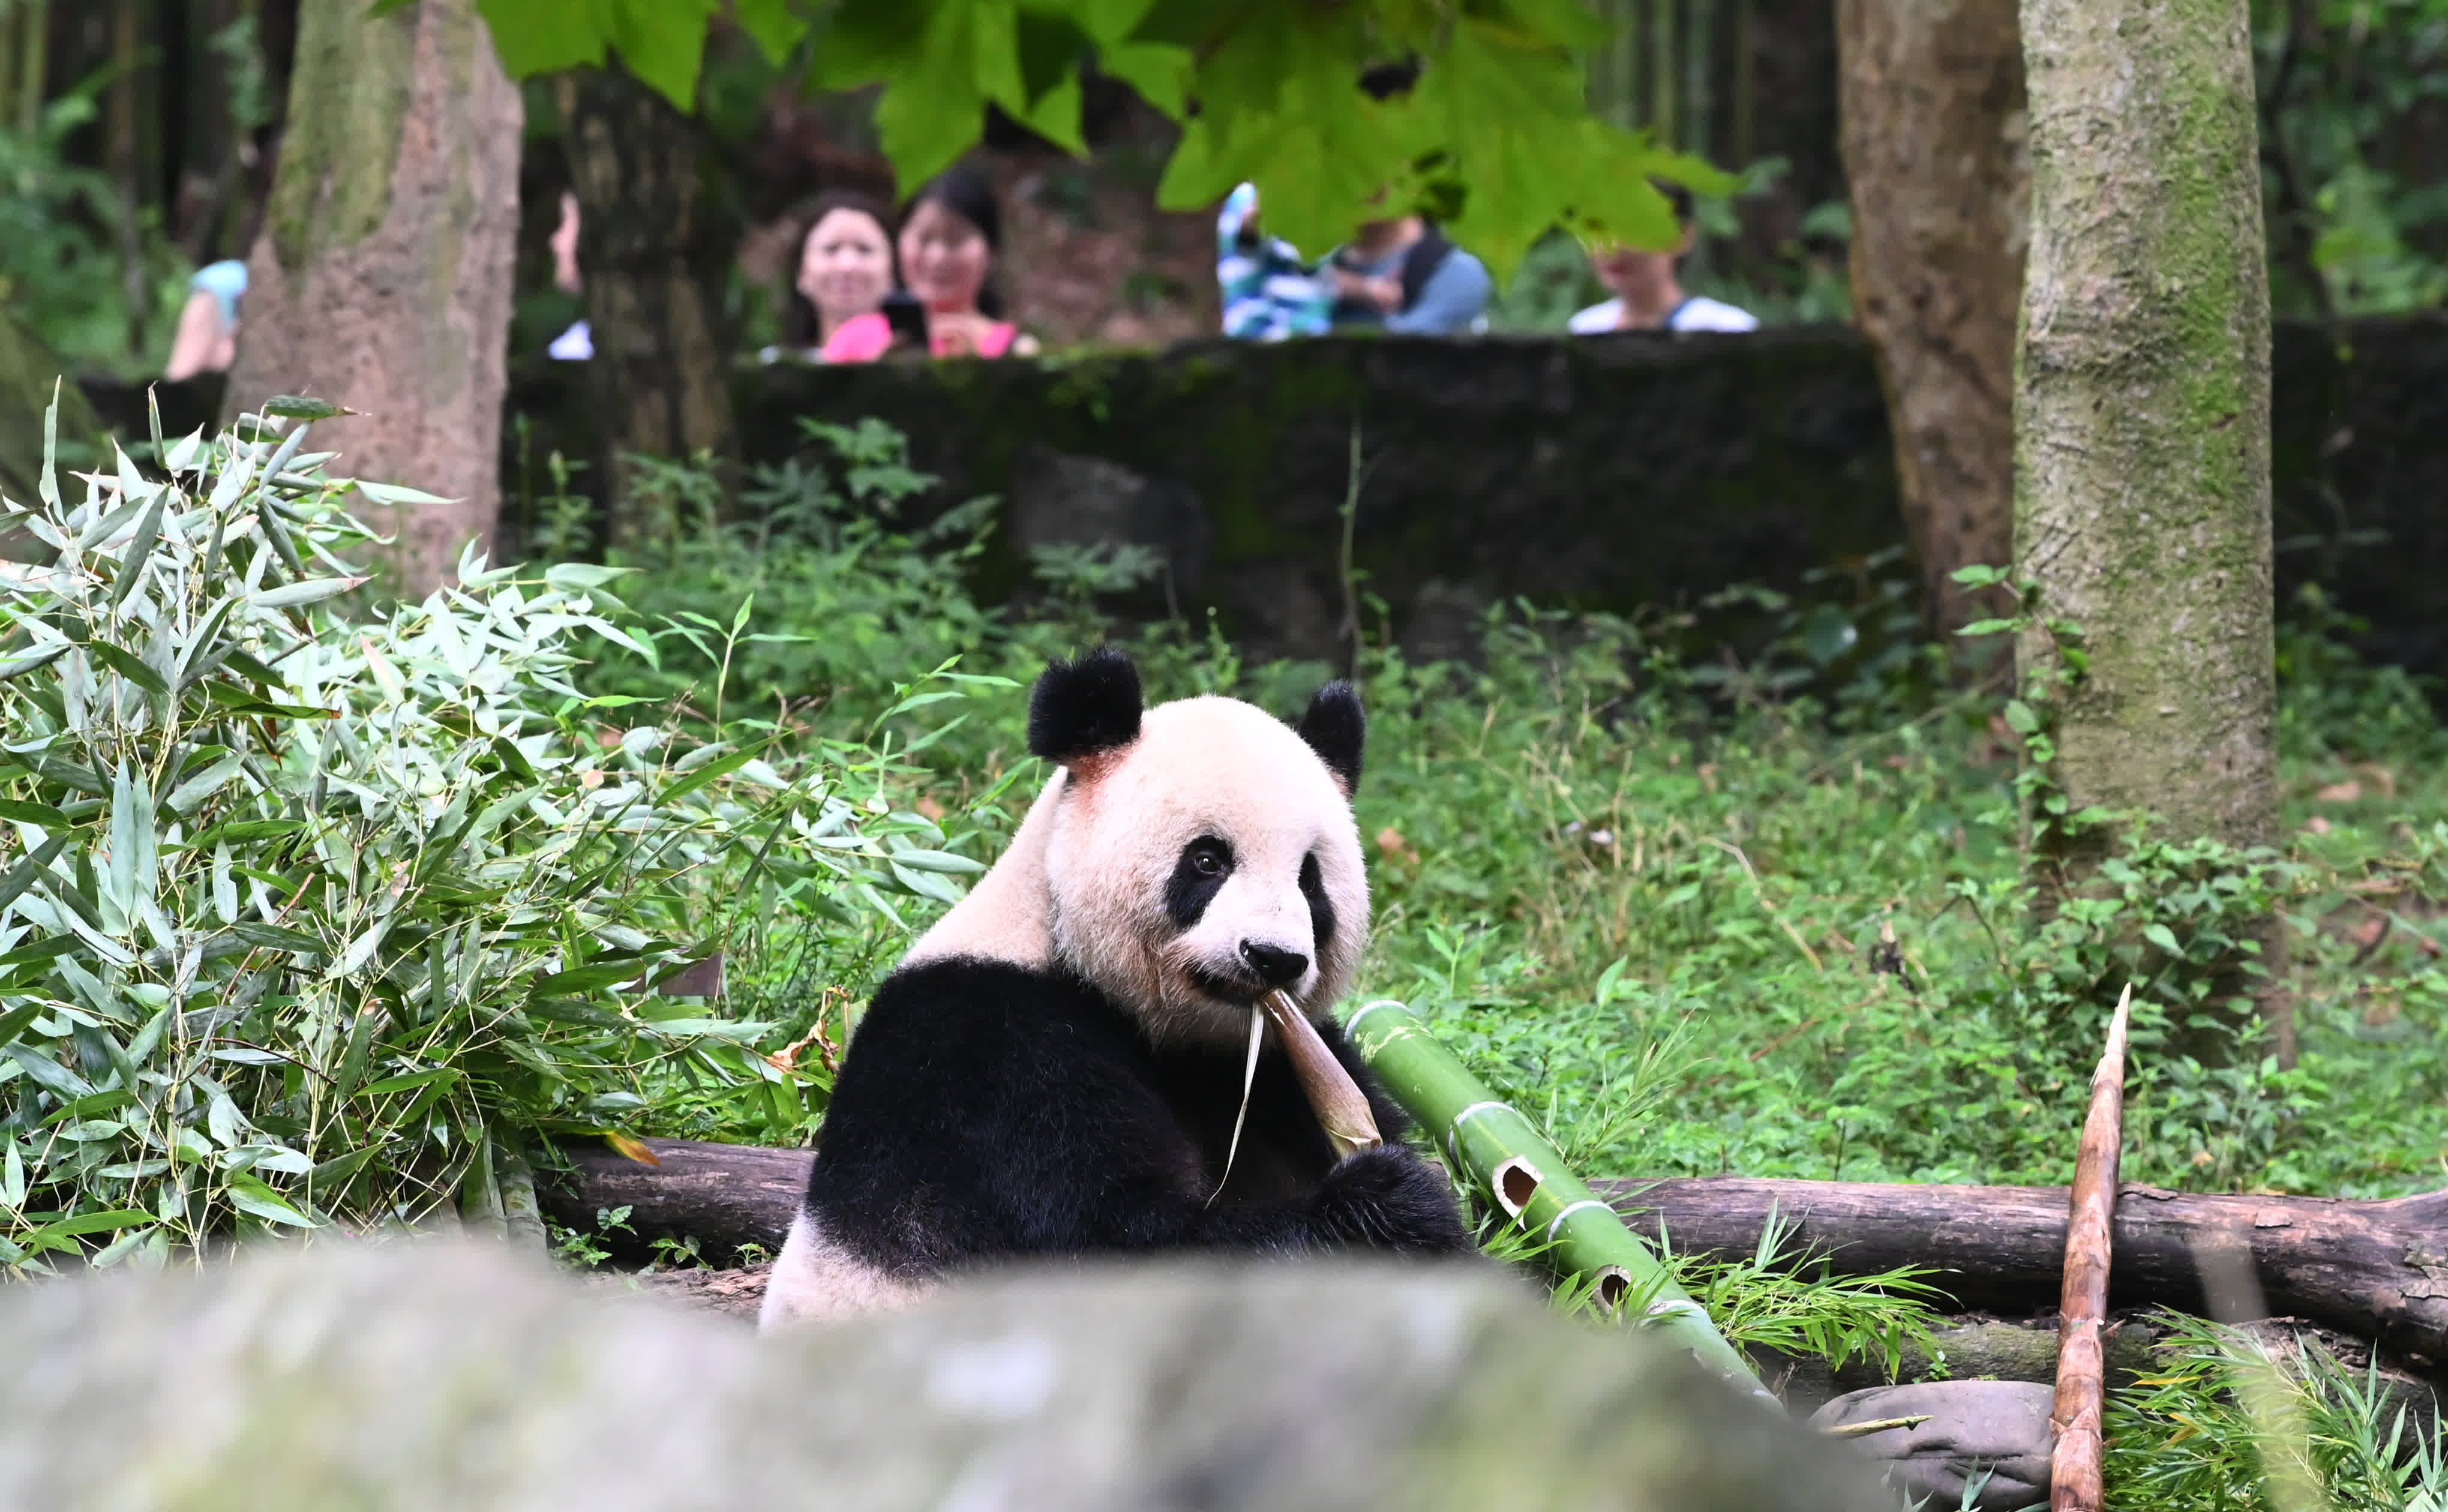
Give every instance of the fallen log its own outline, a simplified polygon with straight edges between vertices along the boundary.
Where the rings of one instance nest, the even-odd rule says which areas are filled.
[[[2183,1194],[2123,1182],[2113,1218],[2112,1308],[2165,1307],[2204,1314],[2208,1304],[2193,1251],[2206,1242],[2249,1253],[2271,1311],[2373,1341],[2434,1376],[2448,1372],[2448,1191],[2389,1200]],[[1751,1254],[1771,1214],[1792,1228],[1791,1242],[1827,1253],[1839,1273],[1868,1274],[1909,1263],[1938,1269],[1933,1280],[1965,1308],[2005,1313],[2039,1312],[2058,1299],[2069,1209],[2068,1188],[1818,1182],[1723,1177],[1595,1182],[1643,1233],[1664,1228],[1678,1253]]]
[[[2381,1345],[2432,1376],[2448,1375],[2448,1191],[2384,1201],[2181,1194],[2126,1182],[2114,1213],[2111,1306],[2207,1310],[2193,1248],[2209,1242],[2249,1252],[2271,1310]],[[2067,1188],[1818,1182],[1722,1177],[1658,1180],[1597,1179],[1589,1183],[1645,1235],[1663,1230],[1675,1252],[1750,1255],[1771,1213],[1793,1230],[1791,1241],[1828,1253],[1838,1273],[1867,1274],[1907,1264],[1937,1268],[1935,1281],[1966,1309],[2026,1316],[2054,1308],[2059,1294],[2069,1205]],[[640,1255],[654,1236],[694,1236],[710,1262],[731,1263],[744,1243],[777,1251],[804,1192],[812,1153],[660,1139],[645,1141],[662,1163],[648,1167],[591,1142],[564,1146],[570,1169],[544,1180],[542,1208],[558,1224],[594,1234],[598,1211],[629,1206],[632,1234],[605,1234],[612,1253]]]
[[[659,1237],[694,1238],[708,1263],[726,1266],[755,1256],[755,1245],[769,1258],[779,1250],[807,1190],[813,1152],[674,1139],[643,1140],[660,1163],[649,1165],[622,1155],[592,1139],[571,1141],[561,1148],[570,1166],[566,1172],[539,1174],[539,1206],[554,1223],[591,1235],[615,1257],[647,1259],[651,1241]],[[629,1208],[625,1230],[602,1225],[599,1215]]]

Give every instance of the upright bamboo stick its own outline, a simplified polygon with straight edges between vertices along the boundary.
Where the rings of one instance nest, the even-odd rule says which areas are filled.
[[[1559,1153],[1520,1112],[1493,1096],[1402,1004],[1381,999],[1359,1009],[1346,1030],[1376,1075],[1445,1151],[1455,1165],[1482,1187],[1520,1229],[1548,1245],[1541,1257],[1561,1275],[1590,1278],[1609,1309],[1631,1305],[1643,1314],[1643,1325],[1689,1350],[1702,1363],[1773,1403],[1744,1358],[1719,1334],[1703,1309],[1684,1292],[1654,1253],[1598,1197],[1568,1170]]]
[[[2109,1030],[2105,1051],[2093,1078],[2091,1101],[2080,1139],[2072,1193],[2063,1275],[2057,1377],[2051,1424],[2056,1436],[2052,1464],[2051,1512],[2102,1512],[2104,1505],[2104,1352],[2101,1335],[2111,1271],[2111,1225],[2118,1186],[2124,1071],[2132,991],[2130,982],[2121,995]]]

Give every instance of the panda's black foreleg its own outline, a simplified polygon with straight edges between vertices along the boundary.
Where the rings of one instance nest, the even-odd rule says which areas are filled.
[[[1303,1254],[1368,1251],[1415,1255],[1467,1254],[1473,1247],[1461,1223],[1448,1181],[1435,1166],[1401,1147],[1385,1146],[1348,1158],[1330,1169],[1316,1195],[1301,1199],[1185,1203],[1174,1194],[1149,1204],[1133,1224],[1139,1246],[1192,1247]]]
[[[1461,1224],[1449,1180],[1439,1168],[1398,1146],[1387,1145],[1348,1157],[1332,1169],[1312,1206],[1321,1221],[1355,1244],[1407,1254],[1457,1254],[1474,1248]]]

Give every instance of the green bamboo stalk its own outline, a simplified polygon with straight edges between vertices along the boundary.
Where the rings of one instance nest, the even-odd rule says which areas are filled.
[[[1676,12],[1676,0],[1655,0],[1653,36],[1651,125],[1659,143],[1670,147],[1687,145],[1678,136]]]
[[[21,47],[17,57],[18,87],[15,101],[18,130],[30,139],[40,127],[46,100],[49,28],[48,0],[22,0],[19,10]]]
[[[1347,1034],[1378,1077],[1447,1154],[1523,1231],[1547,1243],[1541,1256],[1559,1275],[1594,1278],[1600,1301],[1612,1311],[1628,1304],[1640,1310],[1643,1326],[1688,1349],[1702,1363],[1773,1403],[1742,1355],[1719,1333],[1702,1308],[1678,1286],[1658,1257],[1610,1207],[1568,1170],[1560,1154],[1519,1111],[1497,1098],[1400,1003],[1380,999],[1358,1009],[1347,1024]]]

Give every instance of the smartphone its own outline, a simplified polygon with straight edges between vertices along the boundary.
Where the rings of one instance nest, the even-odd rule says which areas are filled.
[[[895,347],[912,350],[922,354],[930,352],[930,340],[926,307],[917,297],[906,291],[897,290],[886,295],[881,307],[893,336]]]

